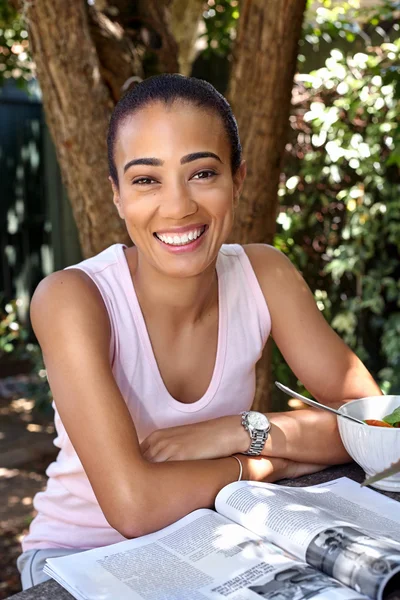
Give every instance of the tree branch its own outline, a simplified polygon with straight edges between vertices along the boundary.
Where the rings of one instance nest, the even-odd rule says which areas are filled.
[[[182,74],[189,76],[191,72],[192,64],[195,58],[195,44],[198,34],[199,23],[201,19],[204,5],[204,0],[173,0],[170,10],[171,20],[171,29],[179,48],[179,67]]]
[[[100,65],[100,71],[103,79],[110,91],[114,103],[116,103],[120,97],[122,88],[127,79],[135,75],[143,78],[143,73],[140,52],[133,44],[130,38],[128,37],[119,23],[110,19],[105,13],[101,12],[93,7],[88,9],[90,33],[95,45]]]

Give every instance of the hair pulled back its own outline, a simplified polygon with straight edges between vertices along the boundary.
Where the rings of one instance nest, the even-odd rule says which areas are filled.
[[[178,101],[190,103],[199,108],[216,113],[221,119],[231,147],[231,165],[232,173],[236,172],[241,163],[242,151],[236,119],[228,102],[210,83],[200,79],[174,74],[163,74],[148,78],[128,90],[117,103],[112,113],[109,125],[107,140],[109,172],[114,184],[118,186],[118,176],[114,158],[115,146],[119,128],[124,121],[137,111],[155,102],[164,102],[167,107]]]

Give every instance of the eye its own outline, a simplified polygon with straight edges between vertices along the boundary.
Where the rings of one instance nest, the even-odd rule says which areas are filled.
[[[155,180],[149,177],[140,177],[138,178],[133,180],[132,183],[134,185],[138,184],[139,185],[149,185],[156,182]]]
[[[216,174],[214,171],[210,170],[202,170],[194,175],[193,178],[194,179],[208,179],[216,175]]]

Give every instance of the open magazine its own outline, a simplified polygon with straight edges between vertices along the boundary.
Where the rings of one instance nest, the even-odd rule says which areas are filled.
[[[64,557],[48,559],[44,571],[62,585],[78,600],[218,600],[306,600],[358,600],[362,598],[384,599],[388,593],[400,589],[400,503],[345,478],[304,489],[256,482],[235,482],[223,488],[216,498],[215,511],[203,509],[196,511],[158,532],[112,545]]]

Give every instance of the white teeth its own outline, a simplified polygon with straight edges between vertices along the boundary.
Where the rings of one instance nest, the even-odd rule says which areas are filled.
[[[167,244],[174,245],[183,245],[195,240],[205,231],[205,227],[202,228],[190,231],[191,232],[183,234],[180,236],[176,235],[170,236],[163,234],[156,234],[159,239],[163,242]]]

